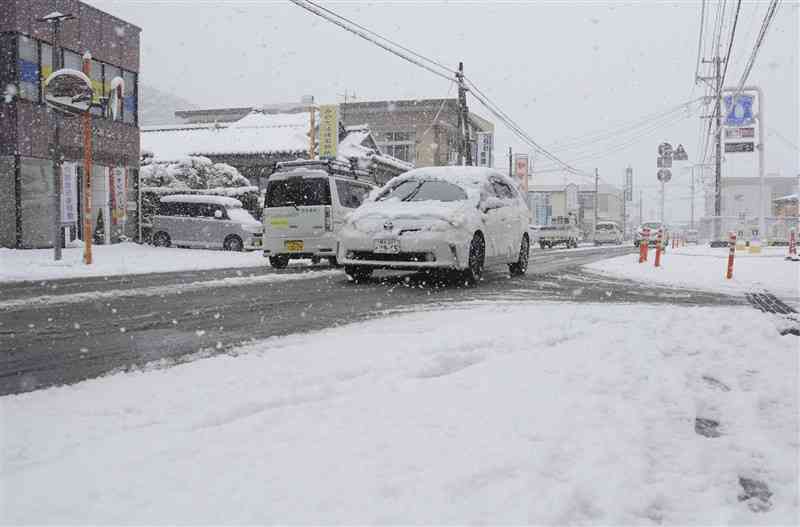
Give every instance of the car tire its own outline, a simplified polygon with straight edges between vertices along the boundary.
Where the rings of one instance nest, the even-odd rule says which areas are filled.
[[[529,260],[530,243],[527,235],[524,235],[521,244],[518,259],[518,261],[509,265],[509,271],[511,276],[521,276],[526,274]]]
[[[223,246],[224,250],[228,251],[239,252],[243,251],[244,247],[242,239],[237,236],[233,235],[225,239]]]
[[[462,273],[463,280],[468,284],[473,285],[477,283],[482,278],[485,260],[485,241],[481,233],[476,233],[473,237],[470,243],[469,252],[468,267]]]
[[[373,272],[373,268],[367,266],[353,265],[345,265],[345,271],[346,275],[350,277],[354,282],[362,281],[367,279],[371,276]]]
[[[152,240],[152,244],[157,247],[171,247],[171,241],[170,237],[166,232],[160,231],[154,235]]]
[[[289,257],[284,255],[275,255],[269,257],[269,262],[271,266],[275,269],[280,270],[286,268],[289,262]]]

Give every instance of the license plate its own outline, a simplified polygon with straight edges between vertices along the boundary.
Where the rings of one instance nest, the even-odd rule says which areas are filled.
[[[394,239],[381,239],[375,240],[374,251],[376,253],[388,253],[392,254],[400,252],[400,248],[399,241]]]
[[[286,250],[290,252],[302,252],[304,249],[304,241],[298,241],[294,240],[292,241],[286,241],[285,244]]]

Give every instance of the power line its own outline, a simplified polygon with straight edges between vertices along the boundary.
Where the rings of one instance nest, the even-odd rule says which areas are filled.
[[[413,58],[394,49],[390,46],[371,37],[365,32],[356,28],[350,27],[343,22],[328,15],[323,9],[309,3],[308,0],[288,0],[296,5],[350,32],[403,59],[449,81],[453,81],[455,77],[443,73]],[[380,37],[383,41],[388,39]],[[428,61],[435,62],[429,59],[426,59]]]
[[[738,0],[734,17],[732,28],[725,59],[725,63],[722,76],[722,80],[720,84],[720,91],[724,85],[729,63],[732,48],[735,36],[739,14],[741,6],[741,0]]]
[[[767,10],[757,39],[739,82],[737,89],[734,94],[734,97],[738,95],[742,90],[746,82],[755,63],[759,51],[764,41],[768,28],[774,17],[781,0],[772,0]]]
[[[381,35],[337,14],[331,10],[318,5],[308,0],[289,0],[294,4],[360,37],[405,60],[449,81],[454,81],[454,77],[444,73],[392,47],[393,46],[440,68],[447,69],[442,64],[396,43]],[[567,170],[576,174],[587,175],[564,162],[540,145],[503,111],[495,104],[471,81],[465,78],[472,88],[473,96],[488,110],[505,124],[514,133],[537,151],[549,159],[561,165]]]
[[[700,29],[699,33],[695,75],[695,85],[699,76],[699,71],[701,55],[704,29],[705,19],[706,4],[706,0],[702,0],[701,11]]]

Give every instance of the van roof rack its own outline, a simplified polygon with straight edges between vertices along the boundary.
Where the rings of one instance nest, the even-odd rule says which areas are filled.
[[[353,158],[350,163],[334,159],[322,160],[299,160],[279,162],[275,165],[274,173],[291,169],[300,168],[314,168],[324,170],[333,175],[339,175],[349,177],[356,179],[363,178],[375,182],[374,176],[367,170],[358,167],[357,159]]]

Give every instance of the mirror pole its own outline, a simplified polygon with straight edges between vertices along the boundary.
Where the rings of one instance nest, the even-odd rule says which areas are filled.
[[[84,152],[84,165],[82,186],[83,196],[83,228],[84,250],[84,264],[88,265],[92,264],[92,244],[93,240],[92,231],[92,171],[93,167],[92,150],[92,118],[91,111],[87,110],[82,116]],[[91,69],[91,54],[87,51],[83,56],[82,69],[84,74],[90,77]]]
[[[54,187],[52,208],[53,218],[53,232],[54,260],[58,261],[62,259],[61,199],[61,158],[60,137],[61,117],[57,111],[51,110],[54,121],[54,137],[52,150]],[[60,68],[59,39],[60,19],[52,20],[53,28],[52,59],[53,71],[58,71]]]

